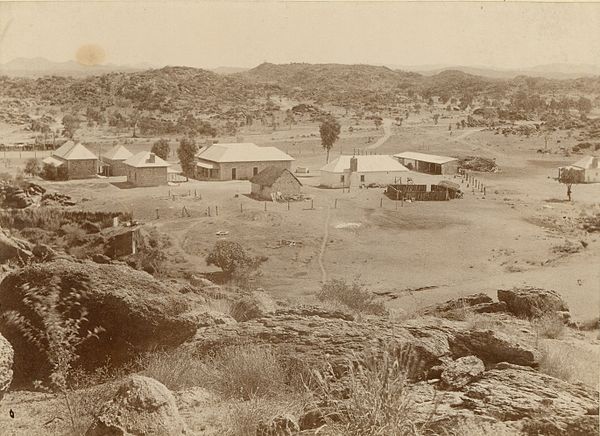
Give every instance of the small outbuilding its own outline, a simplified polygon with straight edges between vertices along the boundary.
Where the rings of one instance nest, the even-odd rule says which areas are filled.
[[[408,169],[391,156],[387,155],[360,155],[356,156],[342,155],[321,168],[321,176],[320,185],[324,187],[335,188],[347,188],[353,186],[386,185],[388,184],[399,183],[402,177],[407,175]]]
[[[393,155],[402,164],[408,168],[415,171],[437,175],[450,175],[458,173],[459,160],[457,158],[427,154],[416,152],[408,151]]]
[[[265,200],[274,200],[278,198],[284,198],[301,194],[302,183],[287,169],[273,166],[269,166],[250,179],[252,196],[258,199]]]
[[[600,158],[593,156],[586,156],[571,165],[562,167],[559,168],[559,180],[562,172],[568,169],[573,170],[577,173],[579,179],[579,183],[600,183]]]
[[[128,149],[121,145],[117,145],[101,155],[101,160],[103,168],[103,174],[106,176],[127,176],[127,170],[125,164],[126,160],[133,156],[133,155]]]
[[[65,179],[79,179],[92,178],[97,176],[99,164],[97,156],[92,152],[80,143],[76,143],[73,141],[68,141],[60,147],[52,152],[51,157],[44,159],[43,163],[62,169]]]
[[[170,164],[165,161],[150,151],[142,151],[132,156],[124,162],[126,170],[127,180],[130,184],[141,187],[164,185],[168,183],[168,168]]]

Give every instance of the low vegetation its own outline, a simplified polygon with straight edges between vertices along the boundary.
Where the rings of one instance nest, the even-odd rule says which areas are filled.
[[[387,311],[384,304],[375,300],[375,296],[369,291],[356,279],[350,284],[343,279],[332,279],[324,283],[316,298],[324,302],[329,302],[338,303],[351,310],[361,314],[372,315],[386,315]]]
[[[600,371],[598,364],[599,355],[597,350],[591,350],[564,343],[557,341],[548,340],[541,345],[542,356],[539,366],[539,371],[568,382],[574,382],[579,381],[597,390],[599,389]]]
[[[249,254],[239,242],[224,240],[220,240],[215,243],[213,248],[206,257],[206,261],[207,265],[214,265],[222,269],[225,280],[231,280],[236,284],[244,288],[248,287],[249,282],[253,277],[259,273],[260,264],[266,260],[266,258],[256,257]]]

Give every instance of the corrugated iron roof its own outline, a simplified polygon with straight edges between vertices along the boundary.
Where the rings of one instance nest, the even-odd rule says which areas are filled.
[[[431,163],[438,164],[442,164],[453,161],[457,161],[457,158],[427,154],[424,153],[407,151],[393,155],[397,158],[402,158],[416,160]]]
[[[101,156],[105,158],[111,160],[126,160],[133,156],[133,153],[132,153],[122,145],[117,145],[112,148]]]
[[[52,155],[61,158],[65,160],[97,160],[97,156],[92,152],[80,143],[76,143],[73,141],[68,141],[57,149],[53,151]]]
[[[205,149],[200,151],[196,156],[200,159],[208,161],[221,163],[224,162],[240,162],[263,161],[294,161],[292,157],[275,147],[260,147],[253,143],[218,143],[212,145]]]
[[[388,155],[360,155],[355,156],[357,160],[357,172],[380,172],[384,171],[388,172],[399,171],[408,171],[408,169],[392,157]],[[321,168],[321,171],[337,173],[342,173],[350,169],[350,161],[353,156],[347,155],[342,155]]]
[[[170,164],[154,154],[149,151],[143,151],[134,155],[125,161],[125,165],[138,168],[159,167],[168,167]]]

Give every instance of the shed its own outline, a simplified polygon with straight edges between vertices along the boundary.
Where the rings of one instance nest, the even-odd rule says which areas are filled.
[[[338,188],[363,185],[367,186],[372,184],[385,185],[399,182],[403,176],[406,176],[408,169],[391,156],[387,155],[360,155],[356,156],[342,155],[321,168],[321,178],[320,185],[325,187]]]
[[[109,176],[127,176],[127,170],[125,164],[126,160],[133,156],[133,155],[128,149],[121,145],[117,145],[101,155],[101,160],[104,165],[104,175]]]
[[[67,179],[78,179],[91,178],[97,176],[98,170],[98,159],[96,155],[80,143],[76,143],[73,141],[68,141],[60,147],[52,152],[51,156],[55,161],[52,161],[44,162],[57,167],[60,166],[66,168],[65,173]],[[61,162],[61,165],[56,165],[56,161]]]
[[[398,161],[412,170],[437,175],[449,175],[458,173],[459,160],[457,158],[427,154],[418,152],[408,151],[393,155]]]
[[[132,156],[124,162],[126,168],[127,180],[130,184],[141,187],[164,185],[168,183],[168,171],[169,163],[149,151],[142,151]]]
[[[269,166],[250,179],[251,185],[251,192],[254,197],[264,200],[271,200],[278,197],[286,197],[301,194],[302,183],[287,169],[274,166]]]
[[[260,147],[252,143],[218,143],[202,148],[196,155],[196,178],[203,180],[248,180],[269,166],[273,166],[284,169],[291,170],[292,157],[275,147]]]

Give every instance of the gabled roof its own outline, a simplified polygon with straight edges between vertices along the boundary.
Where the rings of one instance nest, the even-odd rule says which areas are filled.
[[[357,172],[380,172],[384,171],[388,172],[401,171],[408,171],[408,169],[391,156],[387,155],[360,155],[355,157],[357,160]],[[350,161],[353,156],[347,155],[342,155],[321,168],[321,171],[337,173],[342,173],[350,169]]]
[[[65,143],[60,147],[53,151],[52,155],[61,158],[65,160],[96,160],[98,159],[96,155],[80,143],[76,143],[71,140]]]
[[[283,168],[279,168],[274,166],[269,166],[264,169],[250,179],[250,183],[257,184],[263,186],[272,186],[285,172],[289,173],[302,187],[302,183],[297,179],[295,175],[288,170]]]
[[[170,164],[154,154],[149,151],[142,151],[127,159],[124,163],[129,166],[138,168],[159,167],[168,167]]]
[[[597,157],[590,156],[586,156],[571,165],[572,166],[584,169],[595,169],[600,168],[600,162],[599,164],[600,159]]]
[[[416,152],[407,151],[393,155],[397,158],[402,158],[416,160],[431,163],[437,164],[441,164],[453,161],[457,161],[459,159],[451,157],[434,155]]]
[[[117,145],[112,148],[102,155],[102,157],[111,160],[125,160],[130,158],[133,154],[127,149],[121,145]]]
[[[201,151],[196,155],[197,158],[208,161],[221,163],[226,162],[240,162],[263,161],[294,161],[292,157],[275,147],[260,147],[252,143],[218,143],[212,145]]]

